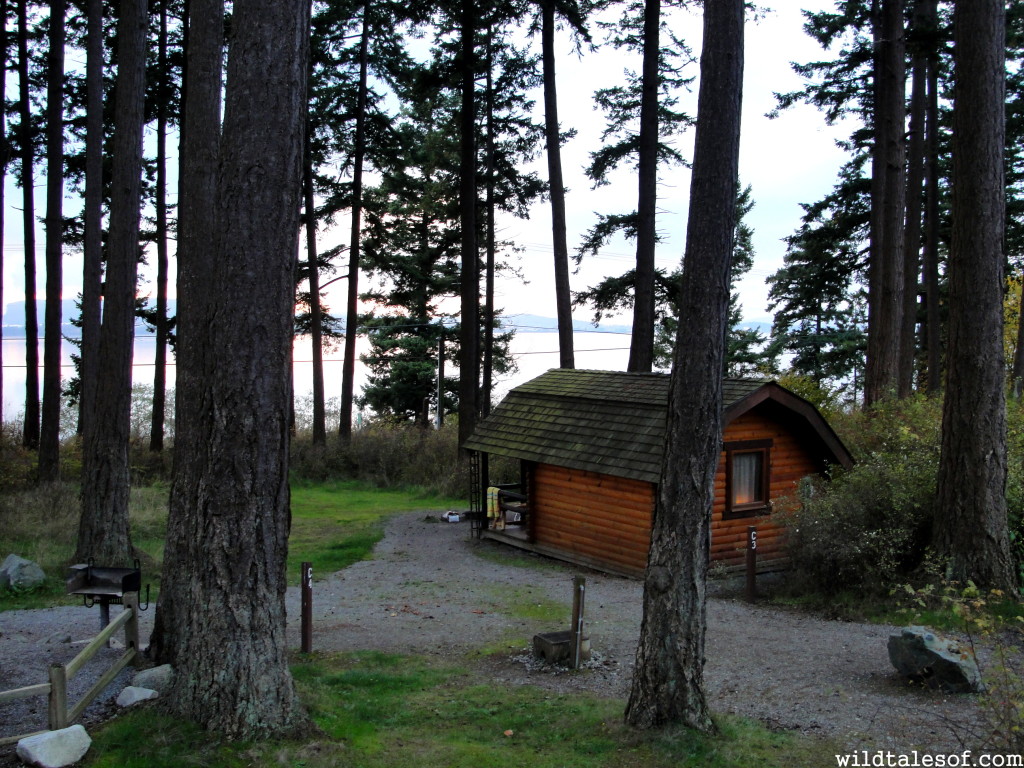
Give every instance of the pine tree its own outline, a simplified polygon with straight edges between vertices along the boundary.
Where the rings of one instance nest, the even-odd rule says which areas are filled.
[[[645,729],[676,723],[704,732],[714,732],[703,683],[706,618],[706,580],[710,551],[710,522],[716,473],[721,447],[722,373],[728,304],[728,280],[735,233],[743,54],[743,0],[722,0],[704,6],[704,41],[689,216],[683,268],[680,327],[670,388],[665,452],[653,516],[651,542],[644,582],[643,613],[634,674],[625,715],[628,724]]]

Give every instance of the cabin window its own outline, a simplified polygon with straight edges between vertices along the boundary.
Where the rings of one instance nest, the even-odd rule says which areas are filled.
[[[724,518],[736,518],[767,514],[770,510],[770,458],[771,440],[757,440],[729,443],[725,443],[726,463],[726,507],[724,511]]]

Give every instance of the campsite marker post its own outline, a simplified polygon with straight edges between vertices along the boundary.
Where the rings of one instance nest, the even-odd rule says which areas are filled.
[[[312,564],[304,561],[301,565],[301,652],[306,653],[312,652]]]
[[[747,531],[746,570],[746,600],[749,602],[755,602],[756,598],[756,561],[757,539],[757,530],[756,526],[748,526]]]

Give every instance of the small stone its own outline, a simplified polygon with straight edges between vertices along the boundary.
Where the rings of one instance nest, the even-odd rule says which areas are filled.
[[[17,743],[16,752],[23,763],[41,768],[60,768],[71,765],[82,759],[91,746],[91,739],[83,726],[78,724],[56,731],[50,731],[22,739]]]
[[[140,702],[157,698],[159,694],[157,691],[145,688],[134,686],[128,686],[121,691],[116,700],[117,705],[124,708],[132,706]]]
[[[140,671],[132,679],[131,685],[156,691],[159,693],[165,693],[170,686],[173,680],[173,667],[169,664],[163,665]]]

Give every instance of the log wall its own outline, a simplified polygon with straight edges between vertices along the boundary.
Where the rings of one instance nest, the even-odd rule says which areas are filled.
[[[532,470],[530,479],[531,541],[542,550],[564,554],[567,559],[589,565],[603,565],[615,572],[641,576],[646,564],[654,502],[655,485],[645,482],[540,463]],[[774,500],[792,494],[801,478],[818,470],[811,455],[782,424],[749,411],[728,425],[724,434],[724,442],[771,439],[770,466],[770,498]],[[716,476],[712,526],[711,560],[726,566],[740,566],[744,564],[747,526],[758,526],[758,563],[762,566],[778,563],[783,556],[782,529],[770,514],[723,520],[725,504],[725,455],[723,451]]]

